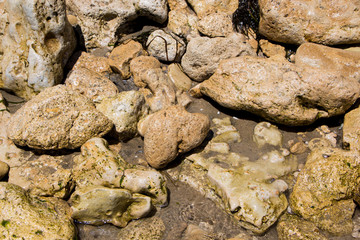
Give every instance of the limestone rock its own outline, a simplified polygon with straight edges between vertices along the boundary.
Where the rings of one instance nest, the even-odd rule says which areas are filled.
[[[101,103],[96,106],[96,108],[111,120],[112,120],[115,126],[116,137],[122,140],[129,139],[133,137],[137,134],[137,124],[140,119],[146,116],[149,110],[147,105],[145,105],[145,100],[142,94],[138,91],[124,91],[112,97],[104,99]]]
[[[72,178],[72,159],[67,159],[63,156],[54,157],[49,155],[43,155],[35,160],[30,160],[20,166],[11,168],[10,170],[8,182],[20,186],[31,194],[41,196],[52,196],[60,198],[67,198],[74,187],[74,182]]]
[[[314,222],[320,228],[338,235],[351,233],[352,229],[352,216],[354,211],[355,205],[352,199],[359,190],[360,176],[360,159],[357,153],[334,148],[324,148],[313,150],[308,157],[305,166],[298,176],[296,183],[290,196],[291,209],[296,213],[300,215],[305,219]]]
[[[72,70],[76,70],[80,68],[85,68],[95,72],[99,74],[107,74],[112,73],[112,71],[107,59],[108,58],[95,56],[89,53],[83,52],[81,52],[76,62]]]
[[[0,161],[0,180],[5,177],[8,173],[10,168],[9,168],[8,164],[7,164],[4,162]]]
[[[168,0],[168,3],[170,10],[182,9],[188,7],[186,0]]]
[[[72,71],[68,76],[64,84],[71,89],[78,92],[94,102],[97,103],[101,102],[105,98],[109,97],[113,97],[119,92],[116,86],[110,79],[95,72],[86,68],[78,68]]]
[[[304,220],[299,217],[295,215],[288,214],[284,214],[279,220],[276,230],[277,229],[279,240],[288,240],[311,239],[326,240],[329,239],[319,232],[320,230],[311,222]]]
[[[180,38],[173,34],[167,33],[162,30],[156,30],[152,32],[148,38],[146,45],[147,45],[147,50],[149,53],[151,55],[162,61],[172,62],[180,60],[185,51],[185,45],[184,41]]]
[[[360,116],[360,108],[357,108],[345,114],[344,120],[343,131],[343,141],[345,146],[351,150],[360,151],[360,120],[359,122]]]
[[[153,218],[149,218],[139,219],[140,220],[130,222],[126,227],[127,228],[120,229],[117,240],[162,240],[165,230],[166,229],[163,221],[158,217],[151,217]]]
[[[3,56],[4,50],[3,51],[2,41],[6,26],[7,26],[8,22],[8,16],[7,11],[6,13],[4,7],[4,3],[2,0],[0,3],[0,87],[3,87],[4,85],[2,78],[2,69],[1,64]]]
[[[2,41],[2,45],[4,52],[3,59],[1,65],[3,73],[3,87],[10,89],[23,98],[29,99],[44,89],[60,83],[63,78],[63,68],[74,50],[76,43],[74,32],[66,17],[65,0],[58,1],[54,0],[46,1],[32,1],[22,0],[20,1],[5,1],[5,11],[8,13],[9,23],[5,29],[4,35]]]
[[[227,0],[223,1],[219,0],[214,0],[210,2],[206,0],[188,0],[187,2],[189,3],[194,10],[198,16],[200,18],[208,14],[216,12],[222,12],[226,13],[230,15],[233,14],[238,7],[238,1],[234,0]]]
[[[271,124],[267,122],[261,122],[256,125],[254,129],[254,133],[253,138],[254,142],[259,146],[257,147],[262,147],[267,144],[275,146],[282,146],[282,138],[283,138],[281,133],[276,126]]]
[[[198,23],[198,30],[203,34],[209,37],[225,37],[229,35],[233,32],[232,16],[231,14],[227,14],[224,12],[216,12],[205,16],[201,18],[201,19]]]
[[[219,64],[220,60],[225,59],[236,57],[244,55],[250,55],[255,56],[256,54],[252,48],[246,41],[244,36],[238,33],[234,33],[225,38],[221,37],[216,38],[200,37],[195,38],[191,39],[187,46],[186,52],[183,57],[181,61],[181,65],[185,73],[192,79],[199,82],[204,80],[210,77],[214,73],[217,68]]]
[[[262,52],[268,57],[274,57],[285,58],[286,54],[286,51],[284,47],[280,45],[274,44],[265,39],[261,39],[259,42]]]
[[[183,72],[180,65],[178,64],[173,64],[175,63],[168,65],[168,75],[170,79],[175,85],[177,89],[183,91],[187,91],[191,88],[192,82],[190,78]]]
[[[0,182],[0,218],[2,219],[1,230],[1,237],[4,239],[12,239],[16,238],[31,239],[74,239],[76,235],[76,231],[74,226],[70,217],[70,210],[66,202],[59,200],[48,198],[39,198],[30,196],[25,190],[18,186],[7,182]]]
[[[90,187],[77,189],[72,195],[70,199],[70,204],[73,211],[72,214],[72,218],[80,222],[95,225],[102,225],[106,223],[110,223],[116,226],[125,227],[130,220],[137,219],[148,215],[152,207],[150,198],[137,193],[132,194],[129,190],[109,188],[101,186],[92,186]]]
[[[111,130],[113,124],[101,113],[97,111],[92,103],[85,97],[63,85],[58,85],[47,89],[23,105],[11,118],[8,128],[9,138],[16,144],[23,146],[27,146],[39,149],[59,149],[68,148],[73,149],[79,147],[89,139],[98,136],[102,136]]]
[[[140,43],[133,40],[130,40],[129,42],[122,44],[119,46],[113,49],[113,50],[110,54],[109,59],[109,63],[114,70],[116,72],[120,73],[123,79],[128,79],[130,76],[130,61],[134,58],[143,55],[148,55],[146,51],[143,49],[141,44]]]
[[[165,22],[167,18],[167,1],[163,0],[128,0],[130,1],[117,0],[109,2],[105,2],[101,0],[94,0],[91,5],[87,0],[67,0],[67,6],[71,13],[77,17],[84,37],[85,43],[87,49],[101,47],[113,46],[118,40],[120,33],[125,32],[128,24],[140,16],[146,17],[159,23]]]
[[[194,12],[190,9],[190,8],[187,7],[183,8],[177,8],[169,12],[169,18],[167,28],[177,35],[185,38],[189,41],[192,37],[198,37],[200,36],[197,25],[198,23],[198,18]]]
[[[147,117],[138,124],[139,133],[144,137],[144,151],[147,162],[154,168],[163,168],[177,157],[179,153],[184,153],[189,151],[202,143],[206,136],[209,130],[210,122],[207,116],[197,113],[190,113],[180,106],[171,106]]]
[[[141,56],[133,59],[130,63],[130,70],[133,76],[135,85],[139,87],[146,87],[147,83],[142,80],[145,78],[146,71],[150,69],[156,69],[161,67],[161,63],[154,57],[150,56]]]
[[[345,1],[331,1],[321,2],[313,0],[305,2],[301,0],[287,0],[283,1],[277,0],[260,0],[259,3],[261,14],[259,28],[260,33],[269,39],[275,41],[299,45],[305,42],[311,42],[320,43],[326,45],[332,45],[358,43],[360,42],[360,18],[358,12],[359,3],[357,0]]]
[[[308,67],[304,68],[288,62],[284,60],[274,59],[266,59],[247,56],[244,56],[235,58],[223,60],[213,76],[198,86],[202,94],[209,96],[223,106],[237,110],[246,110],[259,115],[271,121],[288,125],[304,125],[309,124],[322,117],[328,117],[344,113],[355,102],[359,95],[359,83],[352,78],[347,78],[340,73]]]

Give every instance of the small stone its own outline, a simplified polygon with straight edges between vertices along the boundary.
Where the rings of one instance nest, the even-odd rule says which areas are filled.
[[[282,141],[283,137],[281,133],[276,126],[271,124],[268,122],[261,122],[256,125],[254,129],[253,141],[257,144],[257,146],[261,148],[267,144],[275,146],[282,146]]]
[[[139,87],[145,87],[148,85],[147,84],[144,80],[146,71],[150,69],[157,69],[161,67],[161,63],[154,57],[150,56],[141,56],[133,59],[130,63],[130,70],[133,76],[135,85]]]
[[[306,144],[302,141],[301,141],[299,142],[298,142],[294,144],[290,147],[290,152],[294,154],[301,154],[305,152],[308,148]]]
[[[170,64],[168,67],[168,74],[170,79],[175,85],[177,89],[183,91],[187,91],[191,88],[192,82],[190,78],[183,72],[179,64]]]
[[[112,71],[107,59],[108,58],[95,56],[89,53],[83,52],[81,52],[79,57],[76,62],[73,68],[73,70],[75,70],[81,68],[86,68],[99,74],[107,74],[112,73]]]

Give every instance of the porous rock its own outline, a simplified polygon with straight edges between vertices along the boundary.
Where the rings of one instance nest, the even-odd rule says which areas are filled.
[[[180,106],[171,106],[167,108],[148,116],[142,121],[140,121],[138,126],[139,132],[144,138],[144,151],[147,162],[154,168],[163,168],[177,157],[179,153],[184,153],[189,151],[202,143],[206,136],[209,130],[210,122],[207,116],[197,113],[190,113]]]
[[[328,231],[331,233],[339,235],[351,233],[353,228],[352,217],[355,207],[353,200],[356,193],[358,195],[360,179],[360,158],[356,152],[333,148],[319,148],[312,151],[308,157],[305,166],[298,176],[296,183],[290,196],[290,201],[291,209],[305,219],[314,222],[320,228]]]
[[[3,56],[4,51],[3,48],[2,44],[2,40],[5,30],[6,27],[8,23],[8,19],[7,12],[5,12],[4,6],[4,2],[2,1],[0,1],[0,86],[3,86],[4,84],[2,78],[2,69],[1,64]]]
[[[6,26],[2,40],[2,45],[4,53],[1,65],[3,73],[2,87],[14,91],[17,95],[27,99],[31,98],[44,89],[60,83],[63,78],[63,69],[65,65],[76,45],[76,39],[73,30],[66,17],[66,8],[64,0],[59,1],[55,0],[45,1],[40,1],[36,0],[32,1],[23,0],[21,1],[5,1],[5,10],[8,14],[8,18],[9,22]]]
[[[69,0],[67,3],[67,7],[73,15],[75,15],[78,19],[79,24],[85,40],[85,45],[87,49],[99,47],[104,47],[113,46],[119,38],[120,33],[126,32],[129,24],[137,19],[138,17],[143,16],[160,23],[164,23],[167,18],[167,2],[164,0],[128,0],[130,1],[117,0],[109,2],[105,2],[101,0],[94,0],[91,5],[87,0]]]
[[[147,83],[142,80],[145,78],[146,71],[150,69],[156,69],[161,67],[161,64],[155,57],[151,56],[141,56],[133,59],[130,63],[130,70],[133,76],[134,82],[136,86],[141,87],[146,87]]]
[[[220,60],[225,59],[236,57],[244,55],[250,55],[255,56],[256,54],[252,48],[246,41],[244,36],[238,33],[234,33],[225,38],[221,37],[213,38],[203,37],[199,37],[191,39],[187,46],[186,52],[183,57],[181,61],[181,65],[185,73],[192,79],[200,82],[210,77],[214,73],[217,68],[219,64]]]
[[[103,57],[96,56],[90,53],[84,52],[78,52],[79,57],[78,58],[73,67],[72,70],[75,70],[81,68],[85,68],[95,72],[99,74],[103,74],[105,75],[113,72],[112,71],[111,68],[108,62],[109,62],[107,58]]]
[[[206,0],[188,0],[188,2],[194,10],[199,18],[200,18],[208,14],[216,12],[222,12],[226,13],[230,15],[233,14],[238,7],[238,1],[234,0],[224,0],[226,1],[216,0],[210,1],[210,2]]]
[[[65,85],[71,89],[78,92],[91,100],[95,103],[99,103],[105,98],[109,97],[113,97],[119,92],[116,86],[111,80],[106,77],[86,68],[77,68],[70,73],[65,81]]]
[[[345,147],[351,150],[358,151],[360,151],[360,108],[357,108],[345,114],[344,118],[343,131],[343,140]]]
[[[169,12],[169,18],[167,28],[177,35],[181,37],[185,38],[189,41],[191,38],[200,36],[197,25],[198,23],[198,18],[194,12],[188,7],[183,7],[185,8],[178,8],[174,9]]]
[[[110,223],[116,226],[125,227],[129,221],[143,217],[144,217],[150,213],[152,207],[151,202],[151,198],[137,193],[132,193],[128,190],[124,189],[117,189],[100,186],[91,186],[85,188],[77,189],[72,195],[69,201],[72,209],[72,218],[80,222],[95,225],[102,225],[106,223]]]
[[[66,202],[53,198],[39,198],[29,195],[25,190],[18,186],[7,182],[0,182],[0,218],[2,219],[1,230],[1,237],[4,239],[13,239],[17,238],[30,239],[74,239],[76,235],[76,231],[70,216],[70,209]]]
[[[52,196],[60,198],[67,198],[72,190],[73,190],[74,184],[72,173],[72,159],[67,159],[63,156],[57,156],[43,155],[34,160],[28,159],[30,160],[20,166],[11,168],[8,182],[20,186],[31,194],[39,196]]]
[[[305,42],[311,42],[320,43],[326,45],[332,45],[358,43],[360,42],[360,18],[358,13],[359,9],[359,4],[358,0],[342,1],[333,0],[324,2],[312,0],[308,1],[296,0],[260,0],[259,3],[261,13],[260,18],[259,30],[261,34],[271,40],[287,43],[300,45]]]
[[[63,85],[58,85],[47,89],[23,105],[11,118],[8,128],[9,138],[16,144],[23,146],[27,146],[38,149],[61,149],[66,148],[73,149],[79,147],[89,139],[98,136],[102,136],[111,130],[113,125],[110,120],[97,110],[93,104],[87,98]]]
[[[130,222],[126,227],[127,228],[120,229],[118,236],[118,240],[162,240],[166,228],[164,223],[161,218],[157,217],[153,217],[149,218],[146,218],[135,221]]]
[[[198,30],[203,34],[209,37],[225,37],[234,32],[233,27],[232,20],[232,16],[231,14],[227,14],[224,12],[216,12],[207,15],[201,18],[201,19],[198,23]]]

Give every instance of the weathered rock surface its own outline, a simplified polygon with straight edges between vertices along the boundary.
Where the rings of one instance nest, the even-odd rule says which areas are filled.
[[[194,12],[189,8],[188,8],[186,4],[184,8],[178,8],[174,9],[169,12],[169,18],[167,28],[177,35],[185,38],[189,41],[192,37],[198,37],[200,36],[197,25],[198,23],[198,18]]]
[[[108,223],[121,227],[125,227],[130,220],[136,219],[147,216],[152,209],[151,198],[137,193],[132,194],[129,190],[109,188],[101,186],[92,186],[89,187],[78,189],[73,193],[70,199],[70,204],[73,211],[72,214],[72,218],[80,222],[96,225],[102,225]]]
[[[259,45],[263,53],[268,57],[272,57],[285,58],[286,54],[286,52],[285,47],[272,43],[267,40],[263,39],[262,38],[259,42]]]
[[[202,143],[206,136],[209,130],[210,122],[207,116],[197,113],[190,113],[180,106],[172,106],[148,116],[142,121],[139,122],[138,128],[139,132],[144,138],[144,151],[147,162],[154,168],[163,168],[177,157],[179,153],[184,153],[189,151]]]
[[[311,222],[305,220],[295,215],[288,214],[284,214],[279,220],[279,221],[276,228],[278,234],[279,240],[291,240],[308,239],[327,240],[328,238],[319,232],[319,229]]]
[[[133,76],[135,85],[139,87],[145,87],[148,85],[147,84],[144,80],[146,73],[149,69],[157,69],[161,67],[161,63],[154,57],[150,56],[139,56],[141,57],[134,58],[130,63],[130,70]]]
[[[165,227],[164,222],[160,219],[162,218],[155,217],[151,217],[153,218],[149,218],[139,219],[140,220],[130,222],[126,227],[120,230],[118,236],[118,240],[162,240],[166,228]]]
[[[314,222],[320,228],[328,231],[331,233],[339,235],[351,233],[353,225],[352,220],[352,216],[355,208],[355,204],[352,199],[359,190],[360,176],[360,161],[358,153],[334,148],[320,148],[311,152],[304,167],[298,176],[296,183],[290,196],[291,209],[296,213],[300,215],[305,219]]]
[[[252,48],[246,41],[244,36],[238,33],[234,33],[225,38],[221,37],[216,38],[200,37],[195,38],[191,39],[187,46],[186,52],[183,57],[181,61],[181,65],[185,73],[192,79],[199,82],[204,80],[210,77],[214,73],[217,68],[221,59],[226,59],[246,55],[256,56],[255,52]]]
[[[63,68],[74,50],[76,43],[74,32],[66,17],[65,1],[29,1],[23,0],[21,1],[5,1],[5,10],[8,14],[9,24],[6,26],[2,40],[2,45],[4,53],[1,65],[3,74],[1,87],[10,89],[23,98],[29,99],[46,88],[60,83],[63,78]]]
[[[148,38],[146,45],[147,45],[147,50],[149,53],[151,55],[162,61],[172,62],[175,61],[179,61],[184,53],[186,45],[182,39],[173,34],[167,33],[163,30],[157,30],[152,32]]]
[[[0,237],[4,239],[55,239],[66,239],[70,240],[75,238],[76,232],[75,228],[70,217],[70,209],[66,202],[52,198],[39,198],[30,196],[25,190],[18,186],[10,183],[0,182],[0,217],[2,220]]]
[[[114,97],[119,92],[115,84],[111,80],[106,77],[86,68],[78,68],[72,71],[68,76],[64,84],[71,89],[78,92],[94,102],[95,103],[99,103],[105,98],[110,97]]]
[[[360,108],[357,108],[345,114],[344,120],[343,131],[343,141],[345,146],[351,150],[360,151]]]
[[[58,85],[47,89],[23,105],[11,118],[8,128],[9,138],[16,144],[23,146],[27,146],[39,149],[59,149],[68,148],[73,149],[79,147],[89,139],[98,136],[102,136],[111,130],[113,124],[102,113],[95,109],[95,107],[87,98],[63,85]]]
[[[165,22],[167,18],[167,4],[165,0],[133,0],[129,1],[117,0],[109,2],[105,2],[100,0],[94,0],[91,5],[87,0],[67,0],[67,6],[71,13],[73,13],[78,19],[79,24],[84,37],[86,48],[105,47],[115,44],[121,32],[125,31],[129,23],[137,19],[137,17],[142,16],[146,17],[159,23]]]
[[[173,64],[175,63],[168,65],[168,75],[170,79],[174,84],[178,90],[183,91],[187,91],[191,88],[192,82],[190,78],[183,72],[180,65],[178,64]]]
[[[4,6],[4,2],[2,1],[0,1],[0,86],[3,86],[4,84],[2,78],[2,70],[3,72],[1,65],[2,60],[4,51],[3,49],[2,42],[3,37],[5,30],[6,27],[8,23],[8,19],[7,12],[5,12]]]
[[[289,125],[304,125],[309,124],[322,117],[328,117],[344,113],[355,102],[359,95],[359,83],[355,79],[345,77],[340,73],[308,67],[304,68],[288,62],[284,60],[274,59],[266,59],[247,56],[243,56],[222,61],[214,75],[209,79],[200,84],[198,87],[202,93],[210,97],[216,101],[221,105],[236,110],[245,110],[259,115],[269,120],[279,123]]]
[[[282,141],[283,137],[281,133],[276,126],[271,124],[267,122],[261,122],[256,125],[254,129],[254,133],[253,138],[254,142],[259,146],[257,147],[262,147],[266,145],[267,144],[281,147],[282,145]]]
[[[85,68],[100,74],[108,74],[112,72],[112,70],[108,62],[109,62],[107,58],[95,56],[89,53],[83,52],[79,53],[76,54],[80,54],[75,64],[72,69],[72,70],[76,70],[80,68]]]
[[[209,37],[225,37],[229,35],[233,32],[234,32],[233,27],[231,14],[228,14],[224,12],[216,12],[205,16],[201,18],[201,19],[198,23],[198,30],[203,34]]]
[[[123,91],[115,96],[104,99],[101,103],[95,107],[113,122],[115,126],[115,132],[116,137],[122,140],[126,140],[134,137],[137,133],[137,124],[140,119],[144,117],[148,114],[149,108],[145,103],[145,99],[142,94],[138,91]]]
[[[72,166],[73,164],[71,159],[67,159],[63,156],[54,157],[49,155],[42,155],[37,159],[28,161],[20,166],[11,168],[8,182],[18,185],[29,192],[30,194],[40,196],[52,196],[60,198],[67,198],[74,187],[74,183],[72,173]]]
[[[143,55],[147,55],[149,54],[145,51],[140,43],[133,40],[130,40],[130,41],[119,46],[113,49],[113,50],[110,54],[109,59],[109,63],[113,70],[116,72],[120,73],[123,79],[127,79],[131,76],[130,69],[130,61],[134,58]]]
[[[234,0],[224,0],[226,1],[216,0],[210,1],[210,2],[206,0],[188,0],[187,2],[189,3],[199,17],[200,18],[208,14],[216,12],[222,12],[226,13],[230,15],[233,14],[238,7],[238,1]]]
[[[301,0],[288,0],[284,1],[276,0],[259,0],[261,15],[259,29],[261,34],[270,39],[275,41],[299,45],[305,42],[313,42],[328,45],[360,43],[360,18],[358,13],[359,9],[359,3],[357,0],[345,1],[331,1],[321,2],[313,0],[305,2]]]

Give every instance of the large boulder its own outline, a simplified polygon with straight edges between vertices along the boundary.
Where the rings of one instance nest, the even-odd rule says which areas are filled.
[[[135,20],[139,17],[142,16],[146,17],[159,23],[164,23],[167,18],[167,2],[164,0],[132,0],[126,1],[120,0],[110,1],[94,0],[91,5],[87,0],[67,0],[67,6],[70,12],[78,18],[78,22],[81,28],[81,31],[84,37],[86,48],[106,47],[114,45],[116,43],[121,32],[126,32],[129,23]]]
[[[359,4],[358,0],[338,1],[340,0],[323,1],[309,0],[311,1],[293,0],[259,0],[261,15],[259,29],[260,33],[271,40],[280,42],[300,45],[305,42],[314,42],[329,45],[360,43],[360,17],[358,13],[359,9]]]
[[[16,144],[23,146],[27,146],[38,149],[61,149],[65,148],[74,149],[79,147],[89,139],[98,136],[102,136],[109,132],[113,126],[112,122],[100,112],[95,107],[87,98],[63,85],[59,85],[48,88],[22,106],[11,118],[8,128],[9,138]]]
[[[73,30],[66,17],[66,8],[64,0],[59,1],[55,0],[46,1],[30,0],[32,1],[23,0],[19,1],[5,1],[5,10],[8,14],[8,18],[9,22],[5,29],[2,41],[2,45],[4,53],[1,65],[3,74],[0,86],[14,91],[19,96],[29,99],[46,88],[60,83],[63,78],[63,69],[65,65],[76,45],[76,39]]]
[[[76,231],[71,219],[71,211],[66,202],[53,198],[39,198],[29,195],[25,190],[18,186],[10,183],[0,182],[0,217],[2,220],[0,227],[1,231],[1,238],[6,239],[37,239],[41,240],[52,239],[63,239],[70,240],[76,238]]]

